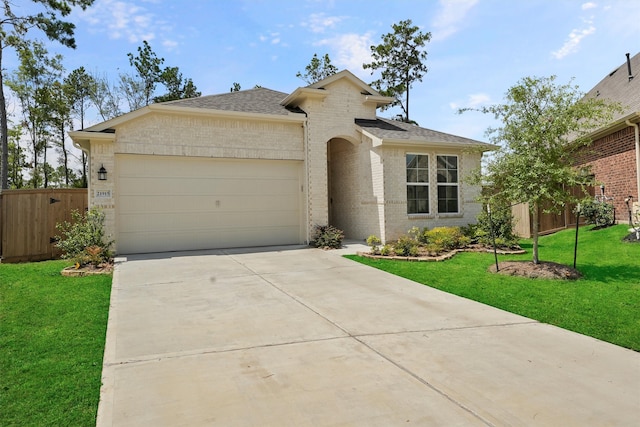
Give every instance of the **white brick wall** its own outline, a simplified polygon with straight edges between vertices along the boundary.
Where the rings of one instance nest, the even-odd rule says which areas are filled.
[[[373,147],[372,140],[358,132],[354,123],[355,118],[376,119],[375,104],[366,102],[360,87],[348,79],[342,79],[325,86],[324,98],[309,97],[302,100],[300,106],[307,114],[306,127],[308,142],[306,148],[304,116],[298,122],[263,120],[240,117],[193,116],[154,111],[116,126],[116,143],[92,141],[90,163],[91,171],[90,204],[103,207],[107,217],[107,232],[115,236],[115,204],[117,189],[114,184],[117,173],[114,154],[132,154],[232,158],[307,160],[308,186],[303,197],[308,203],[307,224],[310,231],[317,224],[328,224],[330,215],[329,194],[335,199],[330,213],[333,224],[345,230],[347,237],[362,240],[374,233],[384,241],[394,240],[413,226],[430,228],[443,225],[465,225],[474,221],[481,207],[475,200],[480,189],[461,182],[460,187],[460,214],[446,216],[435,213],[437,204],[435,156],[439,154],[455,154],[459,156],[461,178],[480,165],[480,154],[430,148]],[[406,152],[419,152],[431,155],[431,215],[418,217],[407,216],[405,157]],[[109,180],[98,182],[96,173],[102,164],[109,172]],[[96,197],[98,191],[110,191],[111,197]],[[328,144],[331,139],[331,159],[328,158]]]

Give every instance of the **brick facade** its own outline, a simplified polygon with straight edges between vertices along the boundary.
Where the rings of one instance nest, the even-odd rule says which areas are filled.
[[[589,167],[591,172],[595,177],[596,182],[605,186],[605,195],[613,198],[613,202],[616,212],[616,219],[623,222],[628,220],[628,210],[624,201],[627,196],[631,195],[636,203],[638,194],[637,181],[637,175],[635,152],[635,143],[634,128],[626,127],[618,131],[605,136],[594,141],[590,146],[583,149],[575,164],[579,167]],[[600,195],[600,190],[596,189],[596,194]]]

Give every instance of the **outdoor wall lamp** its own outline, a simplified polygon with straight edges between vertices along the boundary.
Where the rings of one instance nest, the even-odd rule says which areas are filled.
[[[102,181],[105,181],[107,178],[107,172],[103,165],[102,165],[100,169],[98,171],[98,179]]]

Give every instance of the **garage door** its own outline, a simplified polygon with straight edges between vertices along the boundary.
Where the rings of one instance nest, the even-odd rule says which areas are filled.
[[[273,160],[238,160],[191,158],[166,156],[116,155],[117,184],[116,219],[116,243],[119,254],[289,244],[297,244],[303,241],[301,229],[302,162]]]

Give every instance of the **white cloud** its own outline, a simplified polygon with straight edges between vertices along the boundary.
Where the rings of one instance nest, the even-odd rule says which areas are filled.
[[[327,16],[323,13],[316,13],[310,15],[308,21],[302,23],[302,27],[307,27],[314,33],[324,33],[326,29],[335,27],[335,25],[344,19],[344,17],[338,16]]]
[[[132,43],[138,43],[144,40],[150,41],[156,37],[153,28],[157,28],[160,23],[155,21],[153,14],[148,12],[145,8],[126,1],[110,0],[97,0],[92,7],[78,13],[80,18],[86,21],[93,26],[93,31],[106,32],[110,39],[119,39],[123,38]]]
[[[592,9],[597,7],[597,4],[593,2],[588,2],[581,5],[582,10],[585,10]]]
[[[440,9],[431,24],[433,29],[432,34],[432,40],[436,41],[445,39],[457,32],[460,28],[462,22],[465,18],[467,14],[478,2],[478,0],[440,0],[439,3]]]
[[[478,93],[476,94],[470,94],[467,100],[461,103],[453,102],[449,103],[450,109],[457,110],[463,108],[478,108],[486,105],[491,103],[491,99],[490,96],[484,93]]]
[[[332,62],[340,69],[348,69],[355,74],[364,77],[369,74],[362,68],[362,64],[371,62],[371,52],[370,47],[372,44],[372,33],[360,34],[349,33],[320,41],[314,44],[320,46],[329,46],[334,53],[331,54]]]
[[[179,43],[173,40],[163,40],[162,45],[168,50],[172,50],[176,48],[177,47]]]
[[[552,52],[552,56],[558,59],[562,59],[568,55],[577,51],[582,40],[589,35],[593,34],[596,30],[595,26],[590,22],[588,22],[589,27],[582,29],[576,29],[572,30],[567,39],[561,48],[557,50]]]

